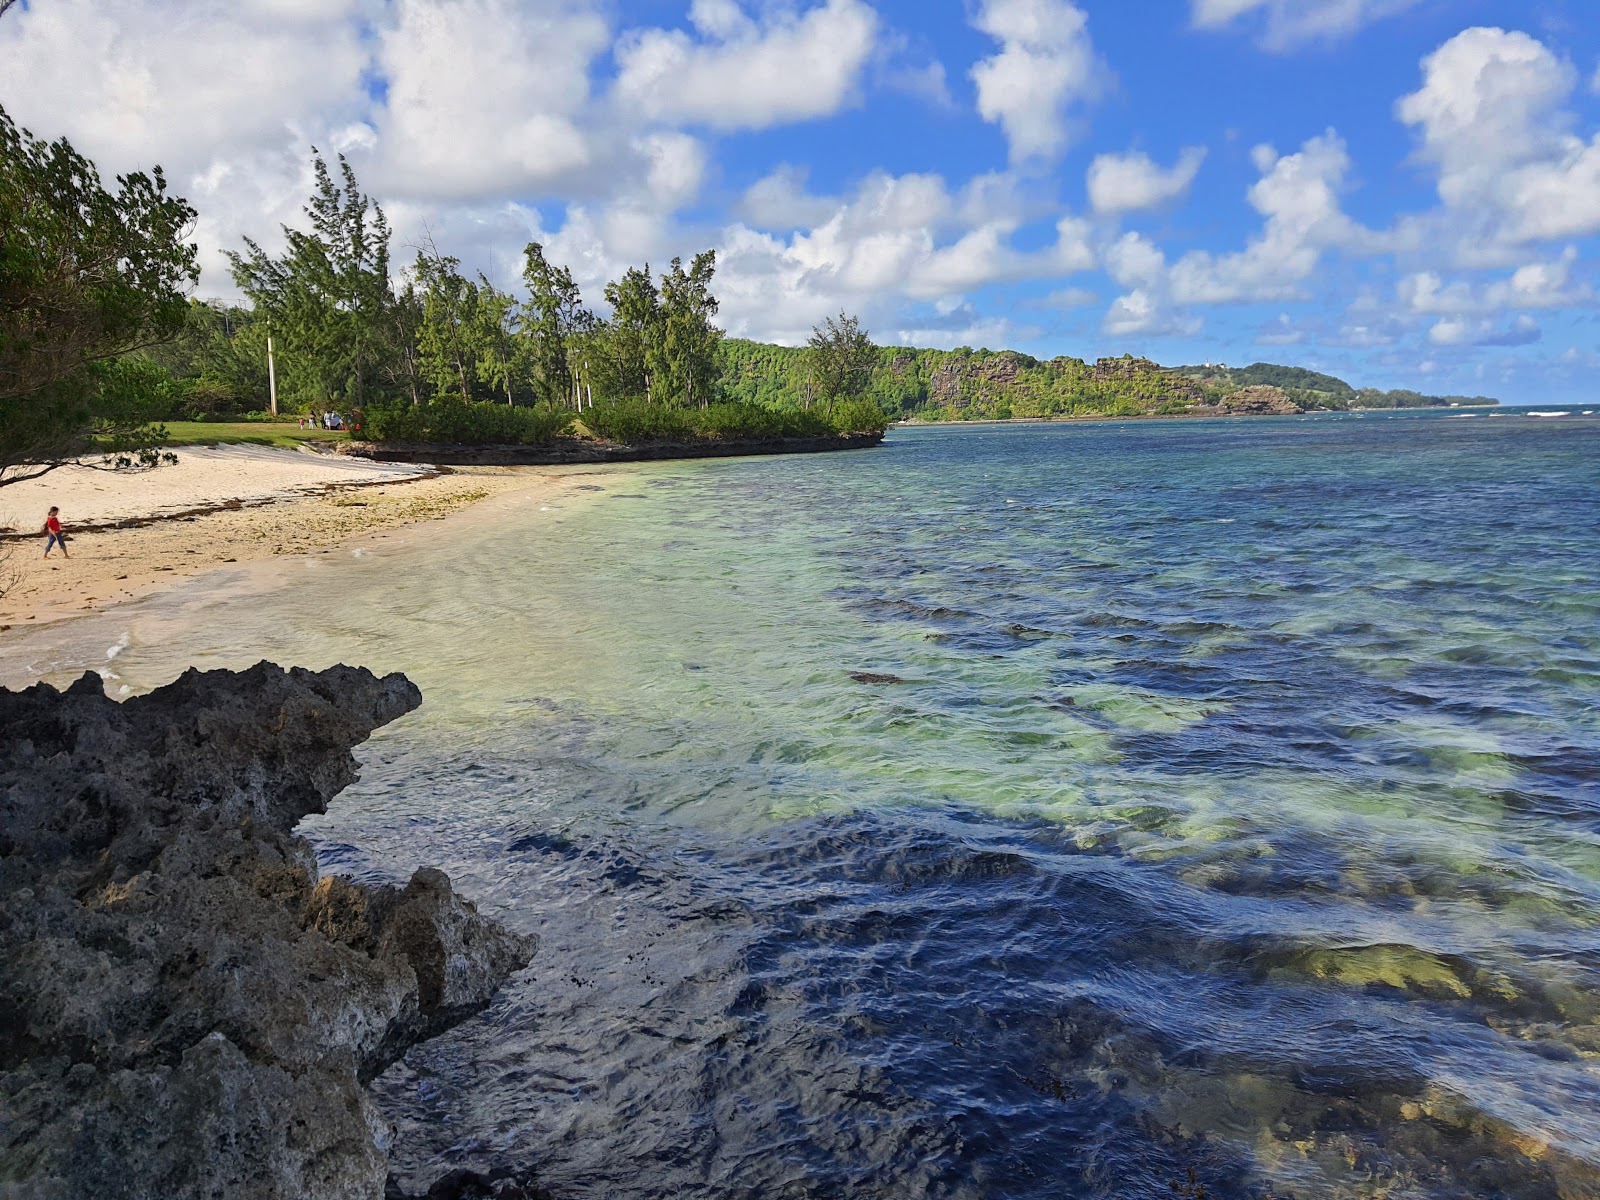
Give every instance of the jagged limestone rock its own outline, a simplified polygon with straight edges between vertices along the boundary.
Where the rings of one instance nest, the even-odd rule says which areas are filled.
[[[421,702],[407,679],[343,666],[315,672],[263,663],[243,672],[189,672],[167,687],[120,704],[105,697],[98,676],[87,674],[63,693],[44,685],[0,694],[0,1101],[0,1196],[119,1198],[248,1197],[376,1200],[384,1194],[389,1132],[363,1085],[413,1044],[481,1008],[509,975],[529,962],[535,942],[485,919],[436,870],[420,869],[405,888],[367,887],[339,878],[318,879],[311,847],[292,830],[356,778],[351,748]]]

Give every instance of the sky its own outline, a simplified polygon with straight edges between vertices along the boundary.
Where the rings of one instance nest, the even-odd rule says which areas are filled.
[[[515,287],[528,240],[571,268],[591,304],[627,266],[717,249],[721,322],[731,335],[799,344],[825,315],[857,313],[879,344],[1013,348],[1041,357],[1145,354],[1165,364],[1283,362],[1330,371],[1356,384],[1537,402],[1591,401],[1600,360],[1600,0],[117,0],[25,0],[0,19],[0,105],[40,137],[66,136],[108,176],[157,165],[199,212],[203,297],[236,298],[224,255],[248,236],[276,249],[311,191],[311,149],[344,154],[392,222],[399,265],[427,238],[503,287]]]

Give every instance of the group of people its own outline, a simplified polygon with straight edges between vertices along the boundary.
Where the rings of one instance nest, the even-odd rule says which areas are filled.
[[[299,418],[299,428],[316,428],[319,422],[322,428],[329,430],[342,430],[346,428],[345,419],[339,412],[328,411],[323,413],[320,418],[313,415]]]

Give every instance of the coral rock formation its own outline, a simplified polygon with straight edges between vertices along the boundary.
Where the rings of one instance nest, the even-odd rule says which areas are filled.
[[[319,673],[262,663],[245,672],[189,672],[167,687],[120,704],[105,697],[98,676],[87,674],[63,693],[45,685],[0,695],[0,1194],[14,1197],[374,1199],[384,1196],[389,1131],[363,1085],[408,1048],[476,1011],[533,953],[534,941],[481,917],[438,870],[420,869],[405,888],[367,887],[334,877],[319,880],[310,846],[291,831],[357,777],[351,750],[376,728],[417,707],[421,695],[405,677],[340,666]]]

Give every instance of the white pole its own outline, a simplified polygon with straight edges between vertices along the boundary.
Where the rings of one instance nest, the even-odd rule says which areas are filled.
[[[273,340],[269,332],[267,344],[268,354],[270,403],[270,414],[275,417],[278,413],[275,376],[275,365],[273,351]]]

